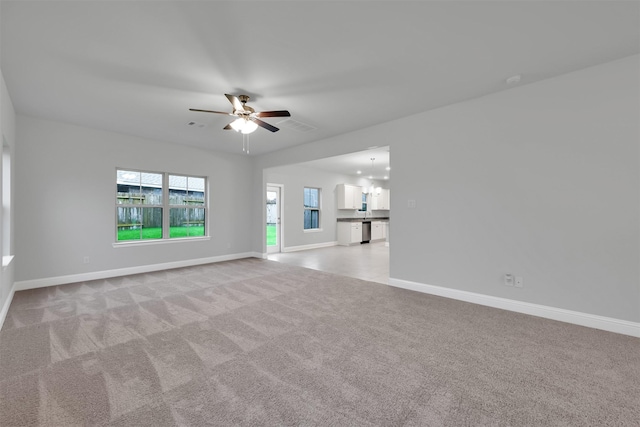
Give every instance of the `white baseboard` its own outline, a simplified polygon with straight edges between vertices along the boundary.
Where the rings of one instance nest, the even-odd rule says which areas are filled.
[[[13,297],[15,293],[16,287],[15,283],[14,283],[11,288],[7,298],[2,307],[0,313],[0,330],[1,330],[9,310]]]
[[[245,252],[247,253],[232,254],[203,258],[165,263],[148,265],[101,271],[69,275],[29,280],[14,282],[15,291],[25,290],[64,284],[95,280],[134,274],[138,274],[175,268],[185,267],[252,257],[258,258],[262,258],[262,254],[255,252]]]
[[[339,243],[336,241],[332,241],[334,242],[328,242],[313,244],[294,246],[283,248],[282,248],[281,252],[292,252],[313,249],[328,247],[335,246]]]
[[[250,253],[250,257],[262,259],[268,259],[268,253],[252,252]]]
[[[443,287],[430,285],[393,278],[389,278],[389,285],[396,287],[468,302],[501,309],[564,322],[640,338],[640,323],[595,315],[552,307],[513,300]]]

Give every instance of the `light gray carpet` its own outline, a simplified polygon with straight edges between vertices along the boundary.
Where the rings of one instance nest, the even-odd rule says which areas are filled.
[[[640,426],[640,343],[638,339],[441,298],[265,260],[247,259],[20,292],[16,294],[0,337],[0,425],[4,427],[30,425],[55,426],[92,425],[126,426],[289,425],[316,426],[473,426],[486,425],[523,426]]]

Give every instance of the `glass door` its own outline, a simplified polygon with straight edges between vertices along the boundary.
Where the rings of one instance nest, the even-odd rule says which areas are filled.
[[[276,253],[281,251],[281,231],[280,196],[281,188],[278,186],[267,186],[266,197],[266,237],[267,253]]]

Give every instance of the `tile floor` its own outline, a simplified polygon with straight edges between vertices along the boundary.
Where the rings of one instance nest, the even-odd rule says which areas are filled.
[[[388,284],[389,274],[389,247],[382,242],[351,246],[337,246],[293,252],[268,254],[268,259],[284,263],[361,279],[381,283]]]

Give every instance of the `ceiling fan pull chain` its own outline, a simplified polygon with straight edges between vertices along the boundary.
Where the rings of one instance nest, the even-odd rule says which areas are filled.
[[[249,154],[248,141],[248,134],[243,134],[243,152],[246,152],[244,153]]]

